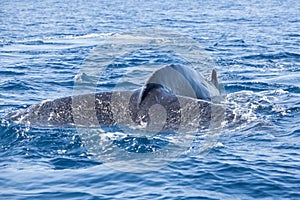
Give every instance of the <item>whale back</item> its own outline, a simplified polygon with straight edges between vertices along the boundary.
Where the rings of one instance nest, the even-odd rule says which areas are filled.
[[[155,86],[157,87],[158,85],[165,88],[167,90],[176,95],[211,101],[215,97],[220,96],[219,83],[218,84],[217,74],[215,70],[212,71],[211,79],[210,81],[206,79],[198,72],[191,67],[188,67],[180,65],[169,65],[159,69],[152,74],[146,82],[140,92],[138,102],[140,104],[148,94],[151,89]]]

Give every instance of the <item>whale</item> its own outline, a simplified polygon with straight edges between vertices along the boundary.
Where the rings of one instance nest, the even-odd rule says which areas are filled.
[[[212,126],[220,126],[224,120],[229,121],[234,119],[233,113],[222,104],[218,102],[213,102],[212,99],[220,95],[216,71],[213,69],[210,81],[204,78],[200,73],[193,69],[179,65],[168,65],[157,70],[152,74],[141,88],[130,91],[110,91],[70,96],[52,100],[48,100],[32,105],[25,109],[18,110],[11,113],[6,116],[15,123],[24,124],[31,126],[71,126],[88,127],[111,126],[126,126],[149,130],[158,132],[163,131],[185,131],[208,128]]]

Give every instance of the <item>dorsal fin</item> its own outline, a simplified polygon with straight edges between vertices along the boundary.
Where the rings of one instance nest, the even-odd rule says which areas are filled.
[[[217,89],[218,88],[219,88],[218,78],[217,77],[217,73],[215,69],[213,69],[212,72],[211,77],[211,81]]]

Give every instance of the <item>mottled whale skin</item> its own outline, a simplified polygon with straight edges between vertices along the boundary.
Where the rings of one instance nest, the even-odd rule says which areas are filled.
[[[206,91],[195,92],[196,97],[182,94],[183,90],[177,90],[174,85],[167,84],[165,85],[160,73],[156,82],[152,80],[156,77],[155,72],[149,79],[143,88],[133,91],[120,91],[96,93],[66,97],[50,101],[46,101],[31,106],[26,109],[15,111],[7,116],[15,122],[32,126],[78,126],[87,127],[110,126],[118,125],[121,126],[133,126],[141,128],[152,129],[155,131],[186,131],[197,128],[208,128],[213,123],[218,126],[225,120],[233,120],[232,113],[225,109],[223,105],[210,102],[210,96],[206,96],[212,94],[208,91],[213,87],[213,95],[218,95],[218,90],[216,86],[214,89],[213,84],[207,83],[210,87],[202,86],[199,88]],[[197,83],[192,82],[192,87],[196,87]],[[176,77],[172,77],[173,81],[176,81]],[[199,82],[203,83],[204,79]]]

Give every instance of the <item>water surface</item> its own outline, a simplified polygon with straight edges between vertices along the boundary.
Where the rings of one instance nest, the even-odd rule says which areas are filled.
[[[299,16],[300,4],[297,0],[277,1],[183,1],[179,2],[163,1],[99,1],[47,1],[2,1],[0,12],[0,110],[1,117],[0,128],[0,194],[3,199],[113,199],[117,198],[154,199],[236,199],[277,198],[295,199],[300,198],[299,188],[300,182],[299,126],[300,120],[300,53],[300,23]],[[112,35],[138,29],[136,28],[165,28],[194,39],[213,59],[227,95],[226,100],[233,110],[242,116],[241,121],[225,127],[221,132],[218,142],[209,147],[209,152],[204,154],[198,151],[197,140],[193,145],[194,149],[183,153],[177,160],[166,165],[159,170],[140,173],[118,171],[105,165],[99,160],[89,154],[76,129],[54,127],[48,128],[29,127],[12,123],[4,117],[7,113],[47,99],[53,99],[73,95],[74,79],[89,56],[98,45]],[[133,57],[137,55],[131,52],[126,59],[119,62],[120,66],[138,66],[142,61],[156,60],[169,64],[173,60],[154,53],[137,60]],[[121,69],[115,76],[100,82],[96,90],[110,90],[124,73]],[[131,83],[125,87],[137,87]]]

